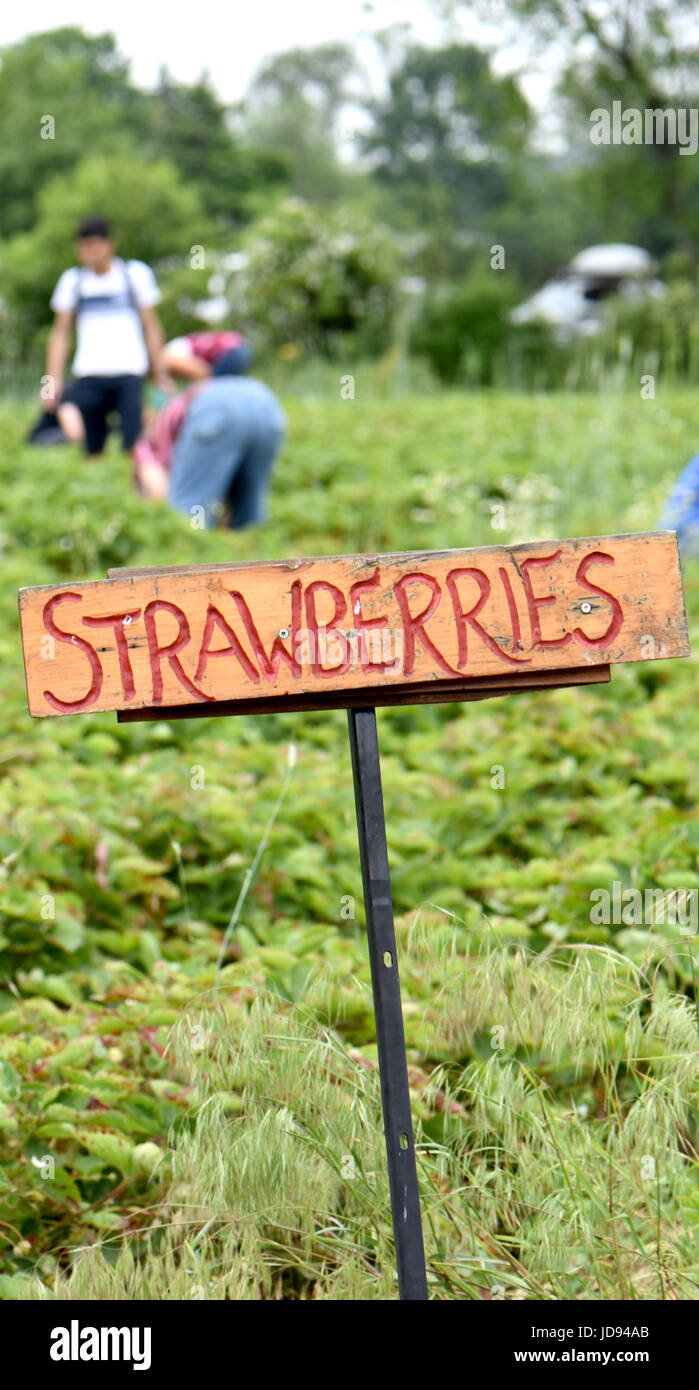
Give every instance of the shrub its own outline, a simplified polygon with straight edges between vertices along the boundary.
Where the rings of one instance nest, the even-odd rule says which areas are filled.
[[[637,302],[617,295],[608,305],[602,344],[610,360],[624,361],[639,371],[661,371],[666,378],[695,380],[699,369],[699,294],[696,284],[686,278],[672,281],[664,298],[646,298]]]
[[[304,354],[318,353],[332,360],[378,355],[390,345],[398,295],[395,241],[387,230],[348,208],[321,209],[292,198],[252,227],[247,244],[248,260],[245,273],[236,278],[233,292],[239,317],[245,320],[263,350],[288,350],[291,345]]]
[[[426,358],[438,379],[446,385],[465,378],[473,385],[491,385],[496,375],[496,363],[505,350],[510,328],[507,312],[517,299],[518,289],[516,282],[503,274],[490,272],[486,274],[473,273],[461,284],[445,283],[427,300],[413,330],[411,344],[413,351]]]

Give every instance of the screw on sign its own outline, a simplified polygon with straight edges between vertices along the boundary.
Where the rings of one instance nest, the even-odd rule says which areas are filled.
[[[347,708],[377,1034],[380,1078],[400,1297],[411,1301],[428,1298],[380,772],[375,706],[381,705],[478,700],[533,690],[609,681],[611,664],[690,655],[676,533],[665,531],[480,549],[320,558],[248,564],[113,569],[105,581],[26,588],[19,598],[29,709],[35,718],[114,709],[120,721],[334,708]]]

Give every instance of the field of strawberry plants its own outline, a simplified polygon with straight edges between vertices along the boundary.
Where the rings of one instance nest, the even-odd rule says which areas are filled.
[[[88,466],[71,450],[26,448],[31,406],[0,405],[0,1296],[7,1298],[393,1299],[396,1289],[346,719],[340,712],[118,724],[114,714],[31,721],[27,711],[16,603],[19,586],[105,576],[108,567],[466,546],[653,529],[674,477],[699,445],[697,393],[539,397],[451,394],[363,398],[360,374],[355,401],[320,393],[286,400],[291,432],[274,481],[269,524],[257,533],[205,532],[130,490],[127,466],[116,452]],[[610,686],[378,712],[386,809],[431,1298],[696,1299],[699,1288],[697,935],[673,922],[591,921],[594,889],[699,889],[697,656],[615,668]],[[699,564],[683,565],[691,636],[699,653]]]

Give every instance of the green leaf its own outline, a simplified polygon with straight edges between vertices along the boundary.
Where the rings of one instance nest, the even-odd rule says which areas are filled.
[[[22,1084],[20,1075],[8,1060],[0,1057],[0,1096],[10,1101],[19,1099],[22,1091]]]
[[[117,1135],[108,1133],[77,1130],[76,1137],[89,1154],[98,1157],[104,1161],[105,1166],[117,1168],[125,1177],[132,1174],[138,1166],[134,1156],[134,1146],[124,1139]]]
[[[73,918],[63,917],[56,922],[52,929],[48,939],[55,942],[64,950],[69,953],[73,953],[83,945],[85,938],[85,928],[83,923]]]

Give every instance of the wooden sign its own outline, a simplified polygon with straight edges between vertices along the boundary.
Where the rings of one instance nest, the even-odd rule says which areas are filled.
[[[291,709],[478,698],[509,691],[608,679],[610,663],[689,655],[676,536],[672,531],[478,549],[113,571],[107,580],[22,589],[19,600],[30,713],[39,717],[110,709],[132,718]]]

